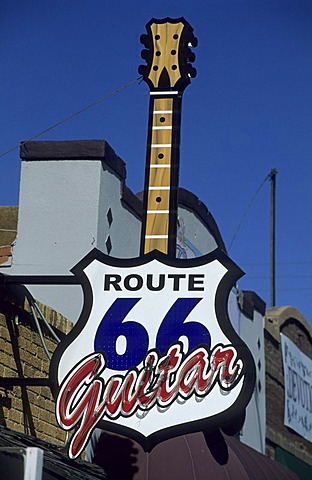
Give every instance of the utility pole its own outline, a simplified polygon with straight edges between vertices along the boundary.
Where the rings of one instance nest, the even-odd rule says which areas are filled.
[[[274,307],[276,303],[275,274],[275,236],[276,222],[275,218],[276,210],[276,198],[275,200],[276,192],[276,177],[277,171],[274,167],[270,172],[271,188],[271,199],[270,218],[270,222],[271,226],[270,231],[270,291],[271,307]]]

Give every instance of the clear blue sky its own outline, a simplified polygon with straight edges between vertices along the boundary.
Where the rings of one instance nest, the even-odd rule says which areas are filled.
[[[140,57],[141,47],[139,38],[150,18],[177,17],[184,16],[191,24],[199,41],[195,64],[198,74],[185,92],[183,102],[180,185],[192,191],[205,203],[217,221],[225,243],[229,245],[253,195],[274,166],[277,170],[277,305],[294,305],[312,323],[311,183],[312,174],[312,2],[308,0],[227,0],[158,1],[54,0],[0,0],[0,19],[1,88],[0,97],[0,153],[35,135],[73,113],[138,77],[137,66],[143,62]],[[147,84],[135,84],[97,106],[43,136],[38,140],[91,139],[106,139],[127,164],[129,186],[135,193],[143,188],[149,93]],[[270,182],[267,181],[256,197],[231,247],[230,255],[246,272],[240,288],[256,291],[269,305],[269,278]],[[18,205],[20,167],[19,150],[0,158],[0,205]]]

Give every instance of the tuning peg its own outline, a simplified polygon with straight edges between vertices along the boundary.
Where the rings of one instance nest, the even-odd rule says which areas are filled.
[[[138,68],[138,73],[143,76],[143,77],[148,76],[148,67],[144,65],[140,65]]]
[[[151,52],[149,50],[145,49],[141,51],[141,55],[142,59],[143,59],[147,61],[148,61],[149,57],[151,56]]]
[[[194,52],[193,53],[191,49],[187,47],[185,50],[185,56],[188,62],[189,62],[193,63],[195,60],[196,56]]]
[[[186,71],[189,77],[194,78],[196,77],[197,73],[196,69],[189,63],[186,66]]]
[[[185,40],[187,45],[192,47],[195,48],[198,46],[198,39],[194,36],[193,29],[193,28],[189,26],[189,28],[186,28],[185,33]]]
[[[189,40],[189,45],[193,47],[194,48],[196,48],[198,45],[198,39],[192,34]]]
[[[146,48],[150,48],[151,47],[151,43],[150,38],[147,34],[142,34],[140,37],[140,41]]]

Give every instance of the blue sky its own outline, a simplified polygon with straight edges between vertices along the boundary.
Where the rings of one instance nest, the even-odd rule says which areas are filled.
[[[0,154],[138,77],[137,68],[142,62],[140,55],[142,47],[139,38],[150,18],[177,17],[184,16],[193,27],[200,44],[195,49],[197,76],[186,90],[183,98],[180,185],[196,194],[209,208],[217,222],[226,245],[230,243],[253,196],[272,168],[277,168],[276,299],[278,305],[294,305],[312,323],[311,187],[312,179],[312,2],[308,0],[225,0],[161,1],[51,0],[0,0],[0,49],[1,61],[0,86]],[[143,82],[134,84],[95,107],[42,136],[37,140],[106,139],[127,164],[128,186],[135,192],[143,189],[149,93],[147,85]],[[268,179],[252,203],[230,249],[230,256],[247,273],[240,283],[241,288],[255,291],[270,305],[270,269],[270,183]],[[20,162],[18,149],[0,158],[0,205],[18,205]]]

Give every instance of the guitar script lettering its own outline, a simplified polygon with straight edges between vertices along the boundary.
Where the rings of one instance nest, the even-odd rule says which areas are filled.
[[[231,390],[240,378],[243,366],[234,347],[218,345],[210,352],[204,345],[199,347],[186,356],[183,351],[183,344],[179,341],[170,347],[165,356],[160,356],[156,349],[150,350],[146,356],[141,369],[134,368],[129,370],[125,375],[114,375],[106,381],[100,376],[107,366],[103,353],[94,353],[82,360],[76,367],[64,380],[61,386],[56,405],[57,420],[64,430],[77,429],[71,439],[69,447],[69,456],[74,459],[81,453],[97,423],[106,416],[112,420],[121,416],[128,417],[135,414],[140,417],[156,406],[161,409],[166,409],[175,401],[185,401],[195,394],[198,401],[209,394],[212,389],[218,383],[220,389],[225,393]]]

